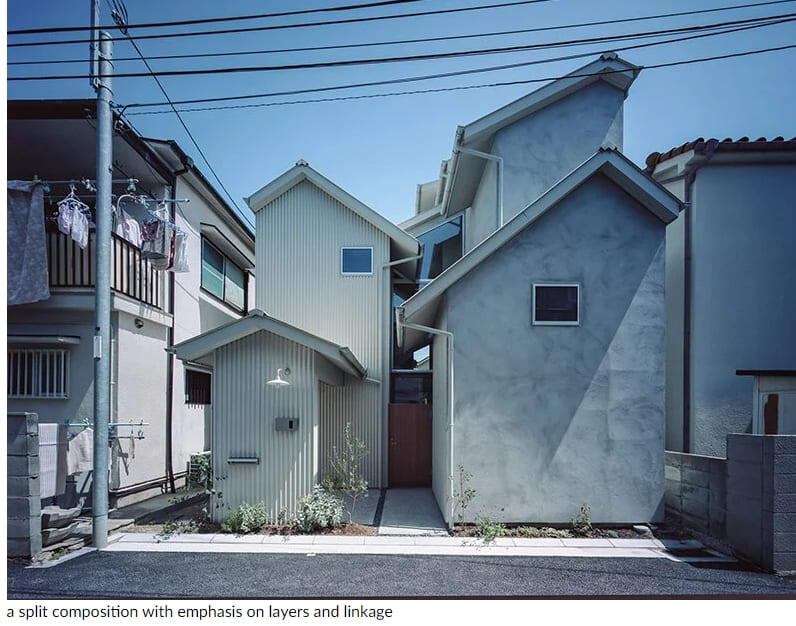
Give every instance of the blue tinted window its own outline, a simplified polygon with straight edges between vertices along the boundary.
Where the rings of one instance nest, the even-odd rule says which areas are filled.
[[[342,256],[341,265],[343,274],[372,274],[372,248],[352,248],[342,248]]]

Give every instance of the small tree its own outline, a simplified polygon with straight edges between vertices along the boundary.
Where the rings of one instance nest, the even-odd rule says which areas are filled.
[[[356,501],[360,498],[367,497],[368,484],[361,472],[361,462],[369,453],[365,443],[353,434],[351,425],[349,421],[344,428],[342,450],[333,445],[332,453],[329,458],[330,470],[323,483],[326,488],[336,490],[343,493],[350,499],[349,522],[352,522]]]
[[[465,512],[468,506],[476,496],[476,490],[468,485],[472,478],[472,474],[466,471],[463,465],[458,465],[458,488],[454,490],[452,495],[454,500],[454,510],[458,510],[458,519],[461,524],[464,520],[465,516]]]

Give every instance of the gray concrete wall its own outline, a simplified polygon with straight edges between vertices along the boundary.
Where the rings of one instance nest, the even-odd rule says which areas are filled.
[[[695,455],[666,451],[665,456],[665,494],[666,516],[680,521],[685,526],[721,540],[725,537],[726,511],[727,460],[723,458]]]
[[[796,572],[796,435],[758,435],[730,434],[727,438],[727,539],[738,552],[769,570],[781,573]]]
[[[7,418],[7,556],[12,557],[32,557],[42,551],[41,527],[41,501],[40,497],[38,417],[35,413],[8,413]]]
[[[623,112],[624,92],[602,81],[597,81],[501,130],[496,135],[491,152],[504,158],[504,222],[516,215],[539,196],[590,157],[605,143],[609,142],[621,150],[623,139]],[[483,177],[468,217],[465,249],[468,250],[494,231],[497,225],[495,176],[496,166],[490,162],[485,168]]]
[[[725,456],[725,436],[729,433],[751,432],[752,404],[752,379],[735,375],[736,369],[786,369],[792,367],[796,344],[793,321],[796,310],[796,248],[793,244],[796,222],[793,200],[796,195],[796,178],[794,164],[740,165],[719,165],[710,163],[698,171],[693,190],[693,258],[691,366],[692,417],[693,437],[691,453]]]
[[[584,502],[590,504],[594,522],[636,522],[662,519],[664,483],[664,225],[605,177],[595,176],[448,290],[448,329],[455,334],[455,427],[454,466],[463,465],[472,475],[477,497],[468,511],[470,520],[480,513],[509,522],[569,523]],[[531,285],[535,282],[576,282],[581,284],[581,325],[576,327],[532,326],[531,321]]]

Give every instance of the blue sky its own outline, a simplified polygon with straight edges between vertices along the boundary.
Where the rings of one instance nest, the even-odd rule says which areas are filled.
[[[554,48],[556,42],[796,13],[796,1],[682,17],[488,37],[371,47],[180,60],[150,60],[155,70],[277,65],[414,55],[544,43],[540,50],[410,62],[196,76],[168,76],[160,79],[172,100],[211,98],[267,93],[385,80],[540,61],[524,67],[419,82],[244,101],[271,106],[183,112],[183,119],[238,207],[246,211],[243,199],[302,159],[390,220],[398,223],[413,215],[416,185],[436,178],[441,160],[449,157],[456,129],[545,84],[537,83],[311,103],[283,104],[288,101],[482,85],[487,83],[548,79],[565,74],[597,58],[600,52],[674,37],[662,37]],[[626,99],[624,153],[641,167],[650,151],[663,151],[698,137],[796,137],[796,47],[788,50],[716,61],[642,70]],[[679,0],[636,2],[625,0],[543,0],[516,6],[421,17],[221,35],[136,40],[145,56],[264,50],[356,44],[558,26],[747,4],[744,0]],[[644,66],[796,44],[796,21],[762,28],[618,52],[629,62]],[[126,0],[130,25],[209,17],[235,16],[360,3],[356,0],[230,1]],[[487,0],[427,0],[363,10],[164,29],[131,28],[130,35],[296,23],[498,4]],[[89,23],[89,0],[10,0],[7,4],[8,29],[83,25]],[[127,108],[125,115],[142,135],[176,140],[214,184],[214,177],[173,113],[140,115],[169,108]],[[85,79],[7,83],[8,98],[94,98],[94,93]],[[113,102],[122,105],[162,102],[164,97],[151,77],[115,78]],[[7,61],[84,59],[87,55],[87,44],[7,48]],[[83,62],[57,65],[7,65],[8,76],[84,74],[88,65]],[[81,39],[82,32],[9,37],[9,43],[47,39]],[[115,58],[137,56],[130,43],[116,33]],[[141,61],[116,61],[115,72],[146,72]],[[112,23],[108,0],[102,0],[102,24]],[[584,58],[547,62],[550,58],[584,53]],[[221,103],[178,106],[195,109],[229,104]]]

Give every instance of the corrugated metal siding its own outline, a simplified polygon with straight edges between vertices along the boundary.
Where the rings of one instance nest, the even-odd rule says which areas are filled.
[[[256,307],[279,319],[339,344],[348,346],[373,376],[380,376],[383,321],[382,287],[386,278],[381,266],[389,260],[389,238],[382,232],[311,183],[304,181],[277,198],[258,213],[256,246],[258,283]],[[372,276],[342,276],[340,269],[340,246],[373,246],[374,272]]]
[[[260,332],[217,349],[215,356],[215,371],[213,379],[214,414],[213,427],[213,462],[216,490],[223,493],[223,497],[214,499],[213,518],[220,521],[233,509],[243,502],[254,504],[264,500],[271,515],[275,516],[283,509],[294,513],[296,500],[310,491],[317,477],[317,456],[313,441],[317,425],[317,388],[312,350],[266,332]],[[290,386],[279,388],[267,387],[266,381],[274,378],[278,367],[290,367]],[[275,430],[276,417],[296,417],[300,419],[298,431],[288,432]],[[231,457],[259,457],[259,465],[230,464],[226,461]]]
[[[385,337],[389,331],[388,308],[390,289],[388,273],[381,268],[390,260],[390,244],[388,236],[310,182],[304,181],[289,190],[258,212],[256,245],[258,286],[255,305],[272,316],[336,343],[348,346],[368,371],[368,376],[377,380],[386,379],[384,349],[389,346]],[[320,456],[322,469],[346,422],[350,421],[369,449],[365,473],[371,486],[378,487],[382,485],[383,433],[386,405],[379,383],[352,382],[347,387],[322,391],[323,416]],[[341,246],[368,246],[373,248],[373,274],[368,276],[342,276],[340,265]]]
[[[324,477],[329,472],[328,461],[334,447],[341,451],[344,444],[343,432],[347,422],[351,422],[353,434],[364,442],[369,452],[363,461],[362,471],[370,487],[377,488],[381,486],[382,450],[382,423],[377,417],[381,415],[381,396],[380,385],[364,382],[348,380],[348,386],[336,387],[321,383],[319,396],[320,408],[320,434],[319,451],[320,476]]]

